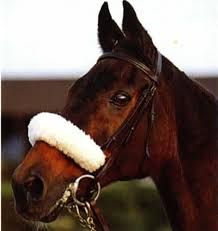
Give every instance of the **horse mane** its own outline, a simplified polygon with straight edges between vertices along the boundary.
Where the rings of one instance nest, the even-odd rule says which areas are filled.
[[[209,91],[204,88],[198,83],[187,77],[185,73],[181,71],[172,64],[168,63],[168,71],[171,65],[172,77],[170,81],[171,89],[173,92],[176,111],[176,119],[178,130],[180,147],[184,147],[184,150],[181,150],[181,152],[186,154],[193,155],[204,153],[214,153],[218,154],[218,101]],[[186,139],[191,140],[189,144],[183,143],[188,140]]]

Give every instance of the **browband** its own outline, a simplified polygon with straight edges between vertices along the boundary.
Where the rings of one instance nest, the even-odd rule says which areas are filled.
[[[113,58],[123,60],[133,65],[139,69],[143,72],[145,73],[145,74],[148,78],[156,83],[158,83],[158,76],[160,75],[162,67],[162,55],[157,50],[157,56],[156,69],[154,74],[153,71],[151,71],[149,67],[148,67],[143,63],[132,57],[122,53],[114,52],[107,52],[100,56],[97,62],[106,58]]]

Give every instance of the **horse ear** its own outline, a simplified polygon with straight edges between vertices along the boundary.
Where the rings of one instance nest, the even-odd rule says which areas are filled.
[[[147,32],[143,27],[139,21],[135,12],[132,6],[127,1],[123,1],[123,5],[124,11],[122,27],[123,31],[125,34],[128,40],[129,40],[139,47],[143,52],[143,56],[144,55],[148,57],[151,50],[155,51],[156,53],[156,49],[153,43],[151,38]]]
[[[109,11],[107,2],[104,2],[99,13],[98,20],[98,36],[99,42],[103,51],[106,52],[111,51],[114,47],[118,41],[124,38],[124,34],[123,33],[118,26],[114,20],[113,20]]]

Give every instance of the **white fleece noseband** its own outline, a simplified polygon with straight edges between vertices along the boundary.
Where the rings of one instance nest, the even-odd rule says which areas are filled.
[[[43,112],[34,116],[31,120],[28,126],[28,134],[29,140],[32,146],[34,145],[36,141],[43,141],[56,148],[67,156],[71,158],[84,169],[90,172],[94,172],[105,164],[105,156],[100,147],[96,144],[92,138],[83,131],[69,121],[57,114],[45,112]]]

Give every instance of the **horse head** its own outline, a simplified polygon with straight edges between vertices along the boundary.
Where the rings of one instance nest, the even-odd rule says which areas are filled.
[[[34,140],[32,149],[28,153],[23,161],[14,172],[12,182],[18,214],[29,220],[51,221],[56,218],[62,207],[54,206],[64,192],[67,186],[81,176],[91,172],[103,187],[115,181],[142,178],[149,176],[153,178],[166,199],[171,200],[170,195],[186,184],[184,178],[186,169],[181,171],[183,164],[189,163],[180,159],[178,148],[177,125],[185,126],[174,117],[185,112],[180,112],[175,109],[177,102],[173,97],[172,85],[176,86],[177,82],[173,82],[175,73],[181,73],[166,58],[160,55],[151,38],[139,21],[133,8],[127,1],[123,2],[124,11],[122,31],[112,18],[109,11],[107,3],[103,4],[99,13],[98,24],[98,37],[103,54],[92,68],[69,89],[68,95],[65,106],[58,117],[60,116],[66,130],[71,126],[73,131],[76,129],[82,131],[86,135],[81,135],[81,140],[76,140],[86,150],[84,156],[91,164],[87,166],[83,165],[80,160],[72,157],[72,150],[65,150],[57,147],[67,132],[62,136],[62,128],[51,115],[46,115],[47,119],[44,124],[48,124],[49,131],[55,129],[56,135],[61,138],[56,141],[56,145],[45,139]],[[82,141],[85,136],[91,137],[93,144],[101,148],[103,158],[98,165],[93,167],[91,154],[92,150]],[[84,181],[78,193],[82,195],[88,194],[90,181]],[[184,193],[190,212],[194,217],[195,206],[188,202],[191,197],[189,193]],[[167,193],[166,189],[172,183],[176,187]],[[169,207],[173,217],[178,220],[173,210],[173,206]],[[76,137],[67,137],[70,144]],[[35,125],[35,129],[40,129],[41,124]],[[185,221],[183,226],[188,225],[189,221]],[[177,206],[183,208],[184,202]],[[47,129],[43,132],[47,135]]]
[[[103,151],[106,158],[106,163],[115,155],[117,156],[111,165],[99,179],[102,186],[118,180],[123,180],[135,178],[140,178],[149,175],[150,160],[146,153],[146,149],[149,125],[151,121],[150,115],[152,103],[152,96],[145,109],[142,116],[136,120],[135,128],[129,127],[120,132],[117,136],[116,140],[109,145],[104,145],[119,129],[131,115],[132,112],[137,105],[143,92],[149,96],[151,87],[157,83],[133,64],[122,59],[104,56],[100,58],[87,74],[78,80],[69,90],[66,104],[61,114],[65,119],[70,121],[91,137],[100,147],[104,146]],[[33,147],[26,156],[22,163],[17,168],[13,176],[13,187],[15,195],[16,205],[18,212],[28,219],[44,220],[49,219],[53,219],[56,217],[49,215],[49,211],[54,204],[61,195],[68,184],[83,174],[88,172],[59,150],[43,141],[36,141]],[[107,3],[104,3],[99,13],[98,26],[98,35],[100,44],[104,54],[112,53],[116,53],[132,57],[147,66],[148,71],[155,74],[157,66],[157,61],[158,53],[150,37],[139,22],[135,13],[131,5],[124,1],[123,31],[120,29],[112,18],[109,11]],[[127,135],[131,132],[132,133],[129,141],[125,141]],[[92,174],[97,175],[100,170],[96,169]],[[87,151],[86,155],[90,155]]]

